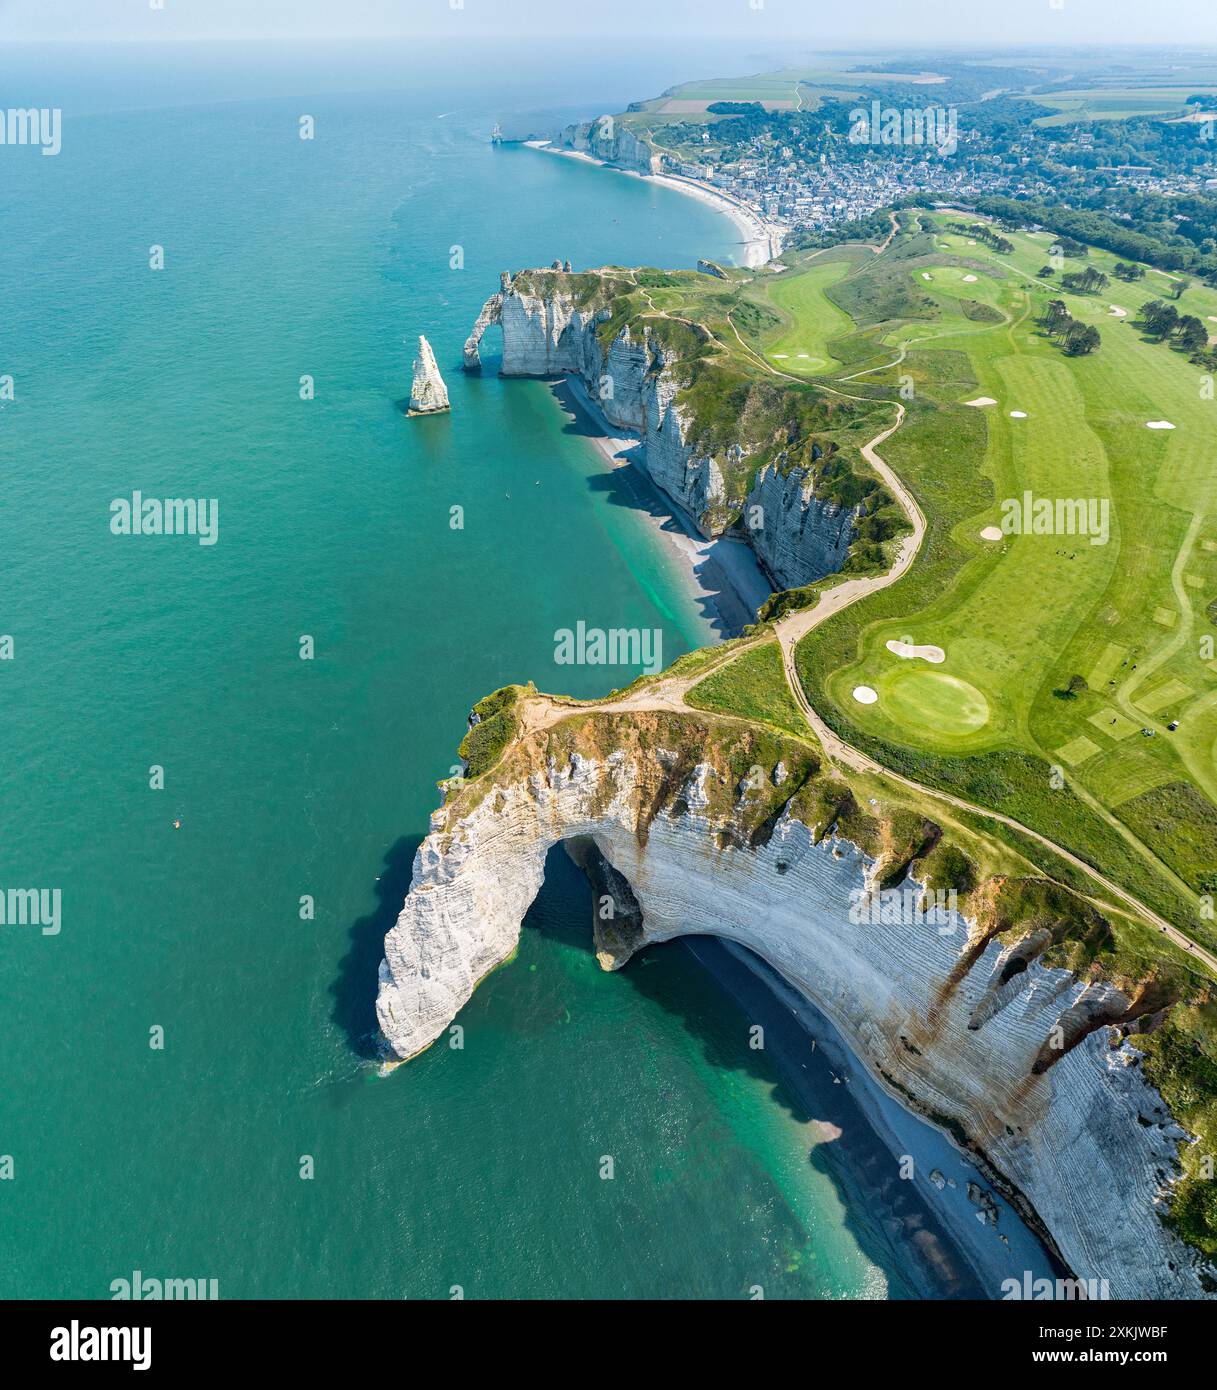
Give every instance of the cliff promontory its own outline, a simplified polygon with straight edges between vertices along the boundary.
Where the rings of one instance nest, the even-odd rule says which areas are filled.
[[[440,1036],[482,978],[511,957],[551,846],[565,842],[623,912],[595,941],[604,968],[619,969],[640,946],[688,933],[711,933],[750,948],[821,1010],[881,1086],[950,1135],[1006,1190],[1079,1278],[1106,1280],[1113,1297],[1202,1297],[1209,1277],[1205,1260],[1164,1222],[1181,1175],[1179,1149],[1190,1141],[1150,1078],[1146,1053],[1179,999],[1180,982],[1160,973],[1141,979],[1112,922],[1066,888],[1034,873],[983,873],[977,845],[912,809],[856,795],[810,740],[781,734],[771,725],[683,710],[661,677],[650,700],[645,687],[606,705],[581,707],[521,691],[498,761],[479,778],[452,783],[415,860],[413,886],[385,946],[377,1010],[383,1035],[395,1056],[408,1059]],[[923,919],[883,907],[885,891],[911,882],[911,871],[926,888],[959,885],[961,911]]]
[[[905,532],[905,521],[886,489],[862,460],[859,449],[890,418],[891,406],[781,376],[743,346],[731,320],[732,291],[717,278],[694,272],[630,271],[608,268],[594,272],[526,271],[501,277],[500,288],[484,305],[464,346],[465,369],[480,371],[483,336],[493,324],[502,327],[502,375],[576,378],[610,427],[639,436],[645,471],[707,537],[733,532],[748,540],[779,589],[798,588],[835,571],[861,569],[882,562],[884,544]]]
[[[656,148],[645,131],[637,133],[609,114],[592,121],[570,125],[563,129],[556,142],[558,146],[589,155],[611,165],[645,174],[659,173],[663,166],[664,154]]]

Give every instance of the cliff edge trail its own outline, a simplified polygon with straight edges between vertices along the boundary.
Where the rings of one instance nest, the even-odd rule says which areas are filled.
[[[896,497],[913,528],[902,540],[894,564],[883,574],[845,581],[824,592],[816,603],[772,623],[772,634],[778,639],[787,685],[812,732],[829,759],[858,771],[880,775],[952,808],[1002,824],[1035,841],[1078,869],[1127,908],[1131,909],[1217,976],[1217,956],[1199,945],[1131,894],[1068,849],[1039,832],[1002,813],[943,792],[900,774],[840,738],[823,720],[807,698],[795,666],[796,645],[814,628],[858,601],[893,584],[908,571],[920,550],[926,531],[926,519],[911,492],[878,453],[878,448],[899,429],[905,418],[905,408],[897,403],[897,420],[862,447],[861,452]],[[690,675],[662,678],[618,698],[590,706],[602,712],[637,712],[651,710],[688,713],[687,693],[718,666],[702,667]],[[574,700],[538,694],[522,702],[520,713],[522,732],[547,728],[588,705]],[[725,653],[721,665],[734,660],[742,649],[738,644]],[[767,634],[743,645],[749,646],[767,639]]]

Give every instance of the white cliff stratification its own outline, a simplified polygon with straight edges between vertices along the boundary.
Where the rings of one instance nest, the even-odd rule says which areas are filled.
[[[792,576],[790,588],[838,571],[847,558],[854,535],[855,513],[816,496],[812,480],[805,469],[793,469],[784,474],[769,463],[758,472],[746,502],[747,511],[760,516],[763,524],[750,530],[752,545],[771,575]]]
[[[571,125],[563,130],[556,143],[560,146],[587,154],[608,164],[646,174],[659,173],[664,165],[662,155],[653,146],[644,132],[641,136],[609,115],[604,115],[593,121]]]
[[[661,746],[642,752],[636,744],[593,756],[568,751],[556,757],[541,742],[515,778],[437,812],[415,859],[413,882],[399,919],[386,938],[377,1005],[380,1028],[397,1057],[409,1058],[439,1037],[483,977],[513,954],[525,913],[540,887],[547,851],[558,842],[590,843],[627,881],[642,918],[613,967],[639,944],[696,932],[716,935],[750,948],[825,1013],[857,1058],[888,1091],[982,1156],[1039,1218],[1074,1275],[1107,1281],[1113,1298],[1202,1297],[1200,1258],[1163,1225],[1158,1214],[1178,1172],[1177,1147],[1184,1135],[1142,1073],[1141,1056],[1127,1040],[1113,1042],[1096,1020],[1121,1018],[1129,1003],[1119,992],[1036,962],[1012,970],[1012,951],[998,939],[970,938],[966,923],[945,935],[934,926],[849,920],[849,888],[861,880],[864,862],[852,847],[825,843],[787,808],[763,836],[739,834],[738,816],[721,817],[723,775]],[[1045,1065],[1045,1047],[1058,1026],[1069,1043]]]
[[[418,354],[413,364],[413,379],[407,414],[414,415],[440,413],[450,409],[447,389],[438,368],[432,348],[426,338],[420,334],[418,342]]]
[[[480,343],[487,328],[500,322],[503,295],[510,289],[510,276],[504,271],[500,277],[500,291],[486,300],[465,343],[463,351],[463,367],[466,372],[475,373],[481,371]]]
[[[485,303],[463,348],[466,371],[481,370],[480,346],[486,330],[496,323],[502,328],[502,375],[538,377],[576,376],[612,428],[638,435],[643,445],[639,458],[652,479],[690,518],[707,539],[734,528],[749,541],[779,589],[800,587],[839,570],[855,537],[858,510],[840,507],[817,494],[813,473],[799,465],[750,467],[752,454],[772,443],[766,438],[740,440],[717,453],[698,445],[690,411],[678,398],[684,386],[679,355],[645,325],[626,323],[605,342],[601,326],[611,318],[611,311],[564,288],[568,279],[546,273],[553,290],[543,295],[532,293],[527,280],[502,274],[500,291]],[[703,343],[712,342],[705,328],[685,322],[688,333]]]

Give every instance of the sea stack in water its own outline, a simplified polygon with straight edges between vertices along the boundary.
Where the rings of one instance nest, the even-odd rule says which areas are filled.
[[[450,408],[447,388],[440,374],[432,348],[425,337],[419,336],[418,355],[413,364],[413,379],[407,414],[411,416],[447,412]]]

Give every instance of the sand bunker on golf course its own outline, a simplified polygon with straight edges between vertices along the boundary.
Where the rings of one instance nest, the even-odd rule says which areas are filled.
[[[935,645],[915,645],[895,639],[886,641],[886,649],[902,659],[922,659],[934,664],[939,664],[945,661],[945,653],[942,648]]]
[[[973,274],[968,274],[963,277],[963,283],[975,283],[979,277]]]
[[[1000,541],[1003,537],[1002,531],[997,526],[987,526],[980,531],[980,537],[987,541]]]
[[[1172,430],[1176,428],[1174,424],[1168,421],[1163,420],[1147,422],[1146,428],[1153,430]]]
[[[973,407],[983,407],[997,404],[996,399],[985,396],[980,396],[963,404]]]
[[[853,698],[860,704],[868,705],[876,703],[878,699],[877,693],[872,687],[862,685],[854,688],[853,692]]]
[[[1011,411],[1009,414],[1011,419],[1024,419],[1028,418],[1026,412],[1018,411]]]
[[[1118,318],[1124,318],[1128,316],[1128,311],[1118,306],[1112,305],[1109,309],[1110,314]]]

